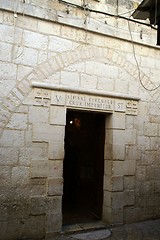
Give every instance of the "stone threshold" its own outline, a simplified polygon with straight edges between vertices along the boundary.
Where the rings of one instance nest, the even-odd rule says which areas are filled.
[[[109,225],[106,224],[101,221],[97,221],[93,222],[85,223],[80,223],[67,225],[63,225],[62,229],[62,233],[60,234],[69,234],[77,232],[82,232],[91,231],[109,228]]]

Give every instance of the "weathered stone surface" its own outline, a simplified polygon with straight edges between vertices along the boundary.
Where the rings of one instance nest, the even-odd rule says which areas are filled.
[[[30,178],[30,174],[29,167],[19,166],[21,167],[16,166],[18,167],[13,167],[12,170],[11,176],[12,184],[17,186],[21,185],[22,186],[28,185],[29,183]]]
[[[30,106],[29,109],[29,122],[32,123],[47,123],[49,118],[49,109],[45,107],[34,106]]]
[[[73,72],[63,71],[61,73],[61,84],[64,85],[70,86],[70,84],[75,87],[79,87],[80,83],[80,77],[78,73],[77,72]]]
[[[59,160],[57,159],[61,160],[64,159],[64,140],[63,142],[59,141],[55,141],[53,142],[49,142],[48,153],[49,159],[55,159]]]
[[[53,161],[37,160],[32,160],[31,163],[31,167],[30,169],[31,173],[31,177],[34,178],[53,177],[62,177],[62,168],[63,162],[61,161]]]
[[[41,49],[46,50],[48,45],[48,37],[42,34],[29,31],[24,31],[23,36],[23,40],[26,46],[33,48]]]
[[[69,40],[60,38],[61,37],[52,36],[54,37],[50,36],[49,46],[49,50],[57,52],[63,52],[67,50],[72,50],[78,45]]]
[[[0,148],[0,165],[6,166],[9,165],[13,166],[17,164],[18,162],[18,149],[14,148],[12,148],[8,147],[10,148]]]
[[[27,114],[21,113],[14,113],[11,118],[8,124],[7,123],[7,128],[11,129],[15,129],[19,130],[26,129],[27,127]]]
[[[47,214],[46,219],[46,232],[48,233],[57,232],[61,231],[62,219],[62,215],[60,214]]]
[[[62,126],[66,125],[66,109],[64,107],[56,106],[51,106],[50,109],[50,124],[57,125],[62,125]]]
[[[33,48],[21,47],[15,47],[14,52],[14,63],[19,64],[21,64],[32,67],[36,66],[37,62],[38,54],[38,50]]]
[[[63,141],[64,139],[64,127],[62,126],[56,126],[51,125],[44,123],[46,124],[33,124],[33,141],[43,141],[47,142],[52,141]]]
[[[13,147],[19,146],[17,147],[25,145],[24,144],[24,133],[23,131],[11,130],[5,130],[3,133],[2,137],[1,137],[0,142],[2,145],[2,146],[7,147],[11,147],[15,146]]]
[[[135,175],[135,162],[136,164],[135,160],[131,160],[133,161],[114,161],[113,164],[113,174],[116,175]]]
[[[1,236],[2,240],[25,239],[47,239],[62,230],[63,163],[65,152],[64,143],[66,119],[66,113],[68,108],[79,111],[84,110],[82,106],[66,106],[66,97],[68,93],[60,91],[60,87],[65,87],[68,92],[69,88],[90,91],[92,88],[93,96],[96,89],[98,95],[109,94],[118,94],[113,100],[113,109],[105,114],[106,118],[104,156],[105,161],[104,176],[103,220],[115,224],[132,222],[160,216],[159,138],[160,134],[159,103],[159,89],[151,92],[146,90],[141,86],[140,81],[148,90],[158,85],[160,55],[158,49],[144,43],[155,44],[156,31],[147,26],[131,22],[115,17],[107,18],[102,22],[102,14],[90,12],[90,16],[84,16],[86,11],[51,1],[39,1],[36,5],[31,1],[26,4],[21,1],[13,7],[13,0],[3,0],[0,13],[0,70],[0,96],[0,131],[2,135],[0,141],[0,198],[1,206],[0,213]],[[118,14],[123,13],[136,7],[131,0],[126,3],[121,0],[117,9],[117,1],[99,1],[92,1],[90,6],[97,10]],[[40,88],[31,91],[31,81],[42,83]],[[128,30],[129,26],[133,37],[136,60],[133,51],[130,34]],[[139,97],[140,101],[131,100],[132,96]],[[44,83],[49,83],[45,87],[50,89],[44,89]],[[81,0],[75,2],[81,6]],[[57,90],[52,90],[56,84]],[[95,111],[102,111],[99,109],[91,109]],[[124,16],[129,16],[130,11]],[[139,33],[143,34],[141,39]],[[86,18],[86,23],[82,17]],[[5,7],[7,11],[2,10]]]
[[[116,160],[124,160],[125,158],[125,146],[121,145],[113,145],[113,159]]]
[[[12,45],[7,43],[1,42],[0,43],[0,60],[3,61],[10,62],[11,60],[12,55],[11,57],[12,50],[11,52],[12,48]]]
[[[0,76],[1,80],[11,80],[11,79],[15,81],[16,80],[16,76],[17,66],[15,64],[11,63],[4,62],[0,62]]]
[[[61,196],[63,193],[63,178],[49,178],[48,181],[48,195]]]

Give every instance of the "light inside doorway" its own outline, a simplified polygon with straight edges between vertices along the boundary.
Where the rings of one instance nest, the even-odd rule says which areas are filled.
[[[64,181],[63,200],[63,224],[70,224],[90,222],[96,221],[101,219],[102,215],[103,193],[103,185],[104,163],[104,149],[105,127],[105,115],[100,113],[74,111],[68,109],[67,114],[65,134],[65,154],[63,172]]]

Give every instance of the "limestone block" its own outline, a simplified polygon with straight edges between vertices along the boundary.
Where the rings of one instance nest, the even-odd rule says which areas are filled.
[[[56,72],[56,73],[48,77],[45,81],[51,84],[60,84],[60,72]],[[51,93],[52,95],[52,92]]]
[[[31,176],[32,178],[36,178],[41,177],[41,178],[46,177],[53,177],[57,178],[62,177],[63,162],[61,161],[54,161],[32,160],[31,163]]]
[[[47,160],[48,158],[48,144],[44,142],[42,143],[32,143],[32,160]]]
[[[112,201],[111,205],[113,209],[115,209],[123,207],[124,203],[124,199],[123,192],[113,192],[112,195]]]
[[[16,110],[15,112],[18,113],[24,113],[28,114],[28,106],[20,105]]]
[[[160,60],[159,59],[155,59],[156,63],[156,69],[160,69]]]
[[[124,146],[127,142],[125,138],[126,136],[126,131],[122,130],[113,130],[113,134],[112,132],[113,136],[113,141],[115,145],[119,145],[122,144]]]
[[[45,214],[46,210],[46,204],[45,197],[43,196],[34,196],[36,197],[31,197],[30,200],[30,215],[40,215]]]
[[[48,55],[49,54],[45,51],[39,51],[38,56],[38,64],[42,63],[46,61],[47,61]]]
[[[67,38],[76,40],[76,37],[78,31],[79,33],[78,29],[74,28],[70,28],[72,27],[66,25],[62,25],[61,28],[61,34],[62,36]]]
[[[60,105],[64,106],[66,102],[66,94],[62,92],[56,91],[52,91],[51,94],[51,105]]]
[[[137,146],[130,145],[126,145],[125,154],[125,159],[128,160],[137,160],[138,158],[138,151]]]
[[[141,181],[146,180],[146,166],[145,165],[143,166],[137,166],[136,169],[136,179],[139,180],[143,180]]]
[[[13,38],[14,34],[13,35],[14,31],[14,28],[11,26],[0,24],[0,30],[1,34],[0,37],[0,41],[2,41],[6,42],[11,43],[13,42]]]
[[[68,71],[75,71],[80,73],[84,73],[85,71],[85,63],[83,62],[77,62],[79,63],[72,64],[69,66],[67,68]]]
[[[107,175],[111,175],[112,173],[112,161],[108,160],[105,160],[104,171],[105,174]],[[119,173],[119,175],[120,175],[120,174]]]
[[[117,92],[124,93],[128,93],[128,82],[124,81],[126,80],[121,80],[117,78],[116,80],[115,78],[115,87],[114,91]]]
[[[19,149],[19,165],[22,166],[30,166],[30,162],[33,155],[33,151],[31,147],[25,148],[27,147],[23,147]]]
[[[64,134],[65,128],[62,126],[58,126],[54,125],[53,127],[53,125],[43,124],[37,123],[39,124],[33,124],[33,141],[47,141],[45,142],[54,141],[63,142],[64,140]]]
[[[103,219],[106,223],[115,224],[122,224],[123,222],[123,208],[114,208],[106,206],[104,206],[103,211]]]
[[[2,187],[6,186],[5,187],[10,185],[11,183],[11,167],[9,166],[0,166],[0,186]],[[5,190],[5,195],[6,193],[6,188]]]
[[[11,78],[13,82],[14,81],[16,80],[16,76],[17,66],[15,64],[11,63],[4,63],[0,62],[0,79],[3,80],[11,80]]]
[[[62,85],[66,85],[74,87],[79,87],[80,77],[78,73],[77,72],[73,72],[63,71],[61,73],[61,83]]]
[[[140,221],[143,221],[145,219],[141,208],[135,207],[127,207],[125,208],[124,209],[124,223],[132,223]]]
[[[102,90],[109,91],[107,92],[112,92],[114,89],[114,79],[110,78],[105,79],[107,78],[105,77],[98,76],[98,78],[97,89]]]
[[[17,88],[12,89],[12,94],[14,94],[18,99],[22,100],[24,98],[24,95]],[[18,109],[16,109],[16,112],[20,112],[20,111],[17,110],[22,106],[19,107]],[[21,112],[27,113],[28,111],[21,111]],[[26,107],[27,108],[27,107]],[[28,109],[27,110],[28,110]]]
[[[73,42],[69,40],[55,36],[50,36],[49,41],[49,45],[48,47],[50,51],[58,52],[62,52],[66,51],[73,50],[77,47],[77,46],[78,45]]]
[[[29,167],[21,166],[19,167],[18,165],[17,167],[13,167],[12,170],[11,181],[12,179],[12,184],[17,186],[22,185],[24,186],[25,185],[29,184],[30,176],[30,174]]]
[[[3,240],[16,239],[20,238],[23,239],[23,238],[28,239],[35,239],[40,238],[38,239],[43,239],[45,235],[45,227],[44,229],[45,223],[45,215],[40,215],[42,216],[31,216],[21,219],[16,220],[16,219],[11,220],[6,222],[7,221],[0,222],[1,226],[1,237]]]
[[[0,148],[0,165],[6,166],[4,165],[10,165],[12,166],[17,164],[18,162],[18,150],[15,148],[11,148],[12,147],[8,148]]]
[[[160,166],[146,166],[146,179],[149,180],[159,180],[160,178],[160,173],[159,175],[160,170]]]
[[[24,47],[15,47],[14,52],[14,57],[13,62],[17,64],[20,64],[28,66],[33,67],[37,65],[38,54],[38,50],[36,49]]]
[[[39,32],[45,33],[51,35],[60,35],[61,26],[52,22],[53,23],[46,21],[48,22],[40,20],[38,22],[38,28]]]
[[[104,203],[102,203],[106,206],[111,206],[112,202],[112,192],[108,191],[104,191]]]
[[[103,63],[90,61],[87,61],[86,64],[86,73],[89,74],[93,75],[102,76],[106,77],[107,75],[107,78],[118,78],[118,68],[115,66],[107,65]]]
[[[66,124],[66,109],[65,107],[57,106],[51,106],[50,109],[50,124],[59,125],[65,126]]]
[[[112,185],[112,191],[117,191],[115,192],[122,191],[123,191],[123,184],[124,186],[123,180],[123,176],[113,176],[111,177]]]
[[[150,102],[149,107],[149,113],[150,115],[159,116],[159,109],[157,105],[157,103],[156,105],[154,101],[154,103]]]
[[[22,79],[32,71],[32,69],[33,68],[22,65],[18,65],[17,78],[18,81],[22,80]]]
[[[49,144],[48,155],[49,159],[58,159],[56,160],[60,159],[60,160],[64,159],[64,140],[60,142],[58,141],[49,142]]]
[[[137,139],[137,144],[142,147],[146,147],[146,149],[149,149],[150,147],[150,137],[146,136],[138,136]]]
[[[15,146],[19,147],[24,145],[24,131],[12,130],[4,130],[3,134],[0,140],[0,141],[1,146],[10,147],[14,147],[12,146],[17,147]]]
[[[112,191],[112,185],[111,176],[109,175],[104,175],[103,183],[103,187],[104,191],[110,191],[108,192]]]
[[[15,129],[19,130],[26,129],[27,127],[27,114],[21,113],[14,113],[9,121],[8,125],[7,123],[7,128],[11,129]]]
[[[25,130],[24,138],[25,142],[25,146],[27,147],[28,146],[32,146],[32,126],[30,125],[29,124],[27,130]]]
[[[54,197],[48,196],[50,197],[46,197],[45,201],[46,205],[46,214],[61,214],[62,212],[62,197],[60,196],[52,196]]]
[[[29,122],[32,123],[48,123],[49,113],[49,109],[47,107],[31,106],[29,108]]]
[[[128,190],[124,191],[123,207],[124,206],[131,206],[135,204],[135,194],[134,190]]]
[[[24,45],[28,47],[35,48],[42,50],[42,49],[45,50],[47,49],[48,43],[48,36],[46,36],[42,34],[38,33],[25,30],[23,35],[23,39]]]
[[[62,223],[62,215],[60,214],[47,214],[46,217],[46,232],[49,233],[55,232],[59,232],[61,231]]]
[[[1,61],[10,62],[11,61],[12,45],[7,43],[1,42],[0,43],[0,59]]]
[[[121,144],[117,145],[116,144],[114,145],[113,146],[113,159],[116,160],[123,160],[121,161],[125,160],[125,145],[119,145]]]
[[[41,179],[36,178],[34,179],[30,179],[30,195],[31,197],[35,196],[33,197],[38,196],[46,196],[46,179],[44,178],[39,178]]]
[[[104,148],[105,146],[104,151],[105,151],[104,154],[104,159],[107,160],[108,159],[109,160],[113,159],[113,148],[112,144],[105,144]]]
[[[113,161],[113,174],[116,175],[135,175],[135,169],[136,161],[134,160],[130,161]]]
[[[53,196],[51,195],[56,196],[61,196],[63,193],[63,178],[49,178],[48,181],[48,195]]]
[[[148,68],[152,68],[155,69],[155,59],[153,58],[148,58],[148,56],[144,57],[145,56],[141,56],[141,61],[140,66]]]
[[[9,208],[9,216],[10,220],[15,219],[13,220],[20,219],[18,220],[29,217],[29,199],[25,197],[19,197],[15,196],[17,197],[13,197],[13,199],[10,199],[9,206],[10,210]]]
[[[86,74],[82,73],[80,77],[80,84],[82,88],[91,89],[96,89],[97,87],[97,76],[93,75]]]
[[[144,123],[144,135],[147,136],[151,137],[152,135],[152,137],[157,136],[158,136],[158,124],[154,123]]]
[[[111,129],[107,129],[106,127],[105,134],[105,144],[107,144],[112,145],[113,143],[113,130]]]
[[[1,97],[6,96],[8,95],[10,91],[14,88],[15,84],[15,81],[13,80],[14,81],[10,80],[6,80],[8,81],[5,81],[1,82],[3,81],[0,82],[1,86],[0,91],[0,95]]]
[[[125,132],[124,138],[125,136],[124,140],[125,138],[125,143],[127,144],[131,144],[135,145],[136,144],[137,134],[137,130],[135,129],[126,129]]]
[[[134,190],[135,186],[135,176],[124,176],[124,190]]]

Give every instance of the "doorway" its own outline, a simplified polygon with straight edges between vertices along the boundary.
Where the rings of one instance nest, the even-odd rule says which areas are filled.
[[[67,112],[65,134],[65,154],[63,172],[64,183],[62,208],[63,216],[63,224],[71,224],[80,223],[91,222],[102,219],[103,190],[104,159],[104,151],[105,129],[105,115],[100,113],[89,112],[68,110]]]

